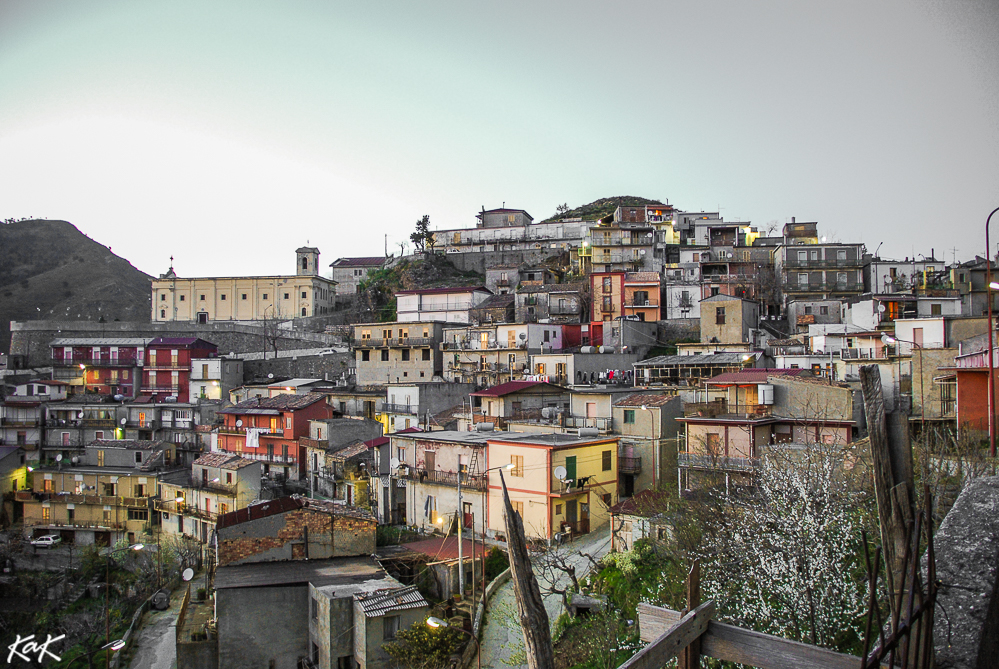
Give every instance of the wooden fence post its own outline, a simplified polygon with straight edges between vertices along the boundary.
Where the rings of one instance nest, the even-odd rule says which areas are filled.
[[[687,606],[685,612],[694,611],[701,603],[700,580],[700,559],[695,559],[688,574],[686,585]],[[681,653],[678,664],[679,669],[697,669],[700,665],[700,657],[701,641],[699,637],[689,644]]]

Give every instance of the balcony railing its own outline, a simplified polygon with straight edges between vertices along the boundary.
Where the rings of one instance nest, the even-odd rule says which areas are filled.
[[[231,485],[220,482],[214,482],[201,479],[192,476],[190,480],[190,487],[197,489],[205,490],[233,496],[235,494],[236,484]]]
[[[351,339],[351,346],[354,348],[368,348],[385,346],[383,338],[360,338],[360,339]]]
[[[618,456],[618,469],[619,473],[628,474],[639,474],[641,471],[641,457]]]
[[[144,360],[133,357],[129,357],[119,356],[115,357],[105,356],[77,356],[69,358],[54,353],[52,360],[54,366],[66,367],[77,366],[81,364],[91,366],[114,367],[124,367],[143,366]]]
[[[114,428],[119,426],[119,423],[113,419],[107,419],[86,418],[78,420],[81,427],[90,428]]]
[[[878,359],[888,359],[888,349],[883,347],[880,351],[870,348],[847,348],[840,350],[840,356],[841,360],[855,360]]]
[[[811,282],[807,284],[803,284],[792,280],[784,282],[784,290],[789,293],[800,292],[821,292],[828,291],[859,292],[863,291],[863,284],[859,282],[841,282],[837,281]]]
[[[485,492],[488,488],[488,478],[484,475],[473,475],[465,473],[447,472],[411,467],[407,467],[400,471],[405,471],[405,478],[426,483],[458,487],[460,477],[461,487]]]
[[[416,337],[407,337],[403,338],[395,338],[387,340],[387,346],[392,347],[420,347],[431,346],[435,343],[432,338]]]
[[[684,417],[691,417],[749,418],[759,418],[772,416],[772,405],[752,404],[730,404],[726,402],[703,402],[699,403],[688,403],[684,405]]]
[[[129,497],[87,494],[78,494],[67,492],[60,493],[32,491],[26,490],[24,491],[17,491],[16,496],[17,501],[27,502],[40,501],[52,501],[81,504],[138,507],[147,507],[149,497]]]
[[[141,390],[144,392],[179,394],[180,386],[167,386],[149,385],[144,382],[141,386]]]
[[[124,522],[104,521],[64,521],[60,520],[58,521],[35,519],[25,521],[25,525],[29,527],[46,527],[70,530],[77,529],[123,530],[127,527]]]
[[[383,403],[382,408],[383,413],[411,414],[415,415],[419,414],[419,409],[418,405],[387,403]]]
[[[554,315],[577,315],[580,311],[579,306],[570,304],[562,305],[554,304],[550,304],[549,309],[549,314]]]
[[[761,467],[761,460],[757,458],[731,457],[689,453],[678,453],[678,466],[682,468],[712,470],[743,471],[752,471]]]
[[[565,428],[596,428],[602,431],[610,430],[612,425],[612,418],[608,417],[596,417],[574,416],[565,416]]]
[[[0,419],[0,426],[9,427],[39,427],[41,422],[39,418],[11,418],[5,417]]]
[[[565,521],[561,522],[559,526],[559,531],[564,534],[585,534],[589,533],[589,520]]]
[[[790,255],[783,265],[789,268],[803,268],[801,269],[813,268],[861,267],[863,264],[862,260],[858,258],[836,259],[808,259],[802,260]]]

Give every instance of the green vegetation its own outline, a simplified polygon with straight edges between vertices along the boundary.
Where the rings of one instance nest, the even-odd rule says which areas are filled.
[[[637,206],[649,204],[664,204],[660,201],[634,196],[618,196],[607,198],[603,198],[570,210],[564,205],[559,206],[555,215],[541,222],[557,221],[573,218],[579,218],[585,221],[595,221],[610,215],[620,206]]]
[[[443,254],[429,253],[424,256],[404,258],[392,266],[370,272],[364,281],[359,284],[359,291],[365,304],[377,322],[392,322],[396,320],[396,304],[395,293],[404,290],[481,285],[484,281],[484,276],[476,272],[463,272],[454,267]]]
[[[460,630],[449,627],[431,628],[424,619],[415,623],[407,630],[400,630],[396,635],[397,641],[387,643],[382,647],[397,664],[408,669],[445,669],[451,666],[450,657],[459,652],[467,638]]]
[[[505,552],[495,546],[491,548],[486,557],[485,564],[485,569],[486,581],[490,582],[509,567],[509,561]]]

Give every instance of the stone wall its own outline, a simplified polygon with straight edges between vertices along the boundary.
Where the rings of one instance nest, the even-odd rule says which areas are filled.
[[[282,560],[315,559],[335,557],[369,555],[375,552],[375,520],[343,515],[335,515],[335,530],[331,533],[331,514],[306,507],[232,525],[218,531],[219,566]],[[308,547],[305,542],[307,528]]]
[[[353,373],[355,364],[352,353],[334,353],[325,355],[314,355],[271,358],[263,360],[244,360],[244,376],[245,380],[266,379],[271,373],[276,377],[336,380],[346,373],[349,377]]]
[[[298,658],[307,656],[309,636],[308,620],[309,590],[307,583],[284,586],[221,589],[216,591],[219,649],[219,669],[242,669],[246,667],[255,667],[279,669],[298,669]]]

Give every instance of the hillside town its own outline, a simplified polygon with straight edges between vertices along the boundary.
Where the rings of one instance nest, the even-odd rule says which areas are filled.
[[[23,628],[37,611],[90,605],[100,624],[66,623],[63,661],[79,657],[120,666],[158,666],[145,652],[166,632],[178,668],[379,669],[407,666],[425,620],[438,621],[453,637],[440,666],[530,664],[499,648],[492,597],[512,600],[509,506],[521,521],[551,623],[619,611],[605,655],[575,656],[563,666],[617,666],[633,655],[635,598],[617,601],[612,579],[631,577],[623,554],[653,561],[660,581],[645,601],[679,611],[689,603],[679,596],[694,557],[701,561],[706,595],[718,599],[744,576],[707,566],[753,534],[733,529],[751,513],[726,509],[795,487],[786,478],[817,458],[829,458],[833,493],[850,490],[849,510],[869,509],[838,524],[853,529],[849,567],[862,575],[861,528],[880,541],[871,470],[874,441],[867,375],[879,379],[882,408],[914,444],[916,479],[943,504],[937,526],[968,480],[995,470],[994,367],[994,258],[946,259],[943,249],[917,248],[918,257],[887,258],[858,241],[831,241],[820,222],[795,220],[765,227],[646,200],[587,217],[565,216],[539,221],[520,208],[483,208],[468,226],[434,230],[417,225],[410,252],[321,260],[319,247],[270,248],[286,256],[289,274],[184,277],[171,265],[150,283],[148,320],[37,320],[12,322],[0,404],[0,484],[5,596],[36,602],[18,614]],[[861,575],[853,609],[836,622],[757,630],[859,656],[868,580]],[[775,617],[732,606],[741,625]]]

